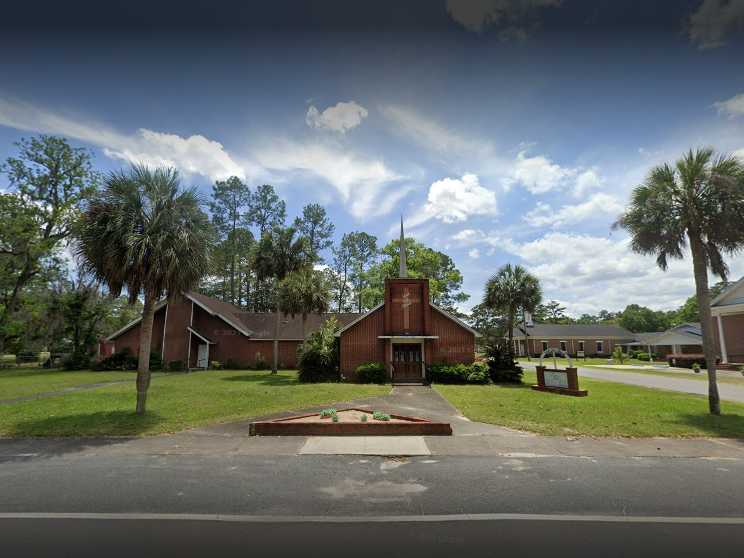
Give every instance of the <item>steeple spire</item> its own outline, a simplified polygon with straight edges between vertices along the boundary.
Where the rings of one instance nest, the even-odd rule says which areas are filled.
[[[399,277],[404,278],[408,277],[407,272],[406,251],[405,242],[403,224],[403,218],[401,214],[400,240],[400,253],[399,262],[400,260]]]

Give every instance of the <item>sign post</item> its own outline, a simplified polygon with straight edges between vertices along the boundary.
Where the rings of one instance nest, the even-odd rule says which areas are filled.
[[[535,390],[575,396],[587,396],[589,391],[579,389],[578,376],[577,368],[573,366],[572,360],[569,354],[559,349],[549,348],[540,355],[540,363],[536,368],[538,384],[530,387]],[[568,359],[568,367],[562,370],[558,369],[555,358],[557,352]],[[552,353],[553,361],[553,368],[547,368],[544,364],[544,358],[548,353]]]

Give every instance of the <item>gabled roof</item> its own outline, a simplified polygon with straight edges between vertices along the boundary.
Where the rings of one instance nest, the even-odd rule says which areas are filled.
[[[562,337],[569,338],[585,337],[588,338],[611,338],[634,339],[634,334],[622,327],[614,324],[561,324],[537,323],[532,327],[526,327],[526,333],[529,337],[556,338]],[[514,337],[523,337],[525,333],[525,329],[521,326],[514,328]]]
[[[253,334],[251,330],[245,327],[240,318],[241,310],[233,305],[196,292],[191,292],[183,293],[185,297],[199,306],[210,314],[218,317],[247,337],[251,337]]]
[[[439,312],[443,315],[456,323],[465,329],[472,333],[477,337],[481,337],[480,333],[473,329],[464,322],[455,316],[449,313],[435,304],[431,303],[430,302],[430,306]]]
[[[106,341],[111,341],[137,325],[139,324],[142,318],[140,317],[133,320],[118,330],[114,332],[105,338]],[[167,300],[163,299],[156,304],[154,310],[156,312],[162,308],[167,305]]]
[[[481,334],[473,329],[461,320],[434,304],[430,303],[431,307],[439,312],[446,317],[465,329],[472,333],[477,337],[481,337]],[[339,337],[342,333],[367,317],[384,306],[384,302],[379,304],[365,313],[357,316],[354,320],[351,321],[339,330],[335,335]]]
[[[737,304],[744,304],[744,276],[716,296],[711,302],[711,307],[716,307],[727,306]]]
[[[318,330],[329,318],[335,318],[343,328],[356,321],[365,314],[353,313],[326,313],[322,314],[308,314],[305,331],[303,336],[302,315],[281,315],[280,320],[278,340],[303,340],[306,335]],[[240,312],[239,318],[243,325],[251,330],[251,340],[274,340],[275,313]]]
[[[702,344],[702,331],[700,323],[684,323],[663,332],[657,333],[645,339],[644,343],[648,345],[695,345]]]

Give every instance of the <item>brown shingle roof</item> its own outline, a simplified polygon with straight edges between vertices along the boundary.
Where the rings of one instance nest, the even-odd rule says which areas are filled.
[[[223,302],[203,294],[189,291],[188,295],[213,312],[224,318],[228,318],[239,323],[248,332],[251,339],[273,340],[275,314],[270,312],[261,313],[244,311],[229,303]],[[357,313],[328,313],[323,315],[313,314],[307,316],[305,336],[303,336],[301,315],[291,316],[282,316],[280,321],[279,340],[301,340],[307,335],[317,330],[329,317],[335,317],[342,327],[362,315]]]
[[[240,319],[243,325],[252,332],[251,339],[260,339],[273,340],[275,313],[240,312]],[[326,314],[312,314],[307,316],[305,336],[319,329],[324,322],[334,316],[342,328],[360,316],[356,313],[328,313]],[[279,340],[298,340],[304,338],[302,330],[302,315],[291,316],[287,315],[280,317]]]

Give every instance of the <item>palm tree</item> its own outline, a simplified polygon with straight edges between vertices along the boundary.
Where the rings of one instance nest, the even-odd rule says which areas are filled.
[[[708,270],[725,280],[729,269],[723,259],[723,254],[733,255],[744,247],[744,164],[734,157],[722,155],[716,156],[712,149],[706,148],[688,152],[673,165],[665,164],[652,168],[644,183],[634,189],[629,207],[616,224],[630,232],[632,249],[637,253],[655,255],[658,266],[663,270],[667,269],[669,259],[683,259],[688,245],[691,254],[703,336],[703,347],[708,370],[709,410],[714,415],[720,414],[720,404],[716,376],[715,350],[713,345]]]
[[[306,338],[306,324],[308,315],[312,313],[322,314],[328,311],[331,296],[328,282],[322,272],[309,268],[304,268],[289,274],[280,284],[278,292],[278,306],[282,313],[294,317],[300,313],[302,320],[302,339]]]
[[[539,280],[520,265],[505,264],[486,282],[483,306],[500,313],[506,317],[507,336],[509,349],[513,351],[513,329],[518,311],[534,312],[535,308],[541,303],[542,293]]]
[[[305,267],[311,266],[313,255],[306,238],[301,236],[296,236],[296,230],[292,227],[276,227],[264,232],[254,254],[254,267],[258,281],[272,278],[280,282],[291,273]],[[275,305],[275,318],[273,351],[272,374],[278,371],[279,327],[282,313],[278,305]]]
[[[101,281],[107,284],[112,294],[117,297],[126,288],[130,303],[134,303],[140,295],[144,295],[138,358],[136,413],[144,415],[150,379],[149,365],[152,329],[156,303],[164,295],[171,297],[193,288],[207,272],[213,240],[208,217],[200,208],[200,201],[194,190],[181,190],[177,170],[170,168],[151,169],[136,164],[127,171],[112,172],[106,179],[103,188],[90,202],[82,218],[77,249],[87,268]]]

